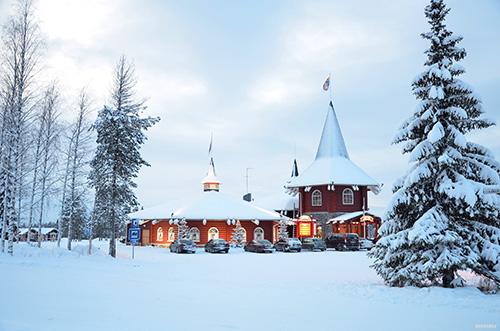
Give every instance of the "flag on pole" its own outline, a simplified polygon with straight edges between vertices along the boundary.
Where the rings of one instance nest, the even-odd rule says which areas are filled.
[[[324,91],[328,91],[330,87],[330,74],[325,81],[323,85],[323,89]]]

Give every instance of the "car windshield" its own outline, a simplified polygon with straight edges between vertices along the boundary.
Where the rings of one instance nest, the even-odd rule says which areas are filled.
[[[192,244],[194,243],[190,240],[180,240],[180,243],[185,244]]]
[[[358,235],[356,234],[348,234],[347,233],[346,238],[355,239],[359,238],[358,237]]]
[[[288,242],[292,243],[296,243],[299,242],[300,244],[300,241],[296,238],[290,238],[289,237]]]
[[[267,240],[260,240],[256,242],[260,243],[258,244],[265,245],[271,245],[271,243]]]
[[[226,241],[223,239],[216,239],[212,241],[214,242],[212,243],[217,244],[226,244]]]

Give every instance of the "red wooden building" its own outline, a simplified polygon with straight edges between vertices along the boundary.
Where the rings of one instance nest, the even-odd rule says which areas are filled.
[[[182,219],[186,220],[189,227],[192,240],[199,245],[203,245],[213,238],[221,238],[230,241],[237,221],[241,224],[245,231],[246,241],[257,239],[266,239],[272,242],[277,241],[277,226],[279,221],[287,218],[276,212],[267,210],[256,206],[250,202],[232,197],[220,192],[220,182],[216,176],[214,163],[212,157],[207,175],[202,181],[203,191],[198,196],[183,204],[166,204],[129,214],[129,219],[140,219],[141,235],[141,245],[150,245],[168,246],[177,238],[178,232],[177,222]]]
[[[317,222],[318,233],[325,237],[331,233],[357,233],[362,237],[375,237],[381,220],[379,216],[370,213],[368,203],[368,191],[378,194],[380,187],[379,183],[372,178],[350,160],[337,117],[331,101],[327,114],[315,159],[302,173],[292,177],[285,186],[294,194],[299,194],[299,214],[309,216]]]

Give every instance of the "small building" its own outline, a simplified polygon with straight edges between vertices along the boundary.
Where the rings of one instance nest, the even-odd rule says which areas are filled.
[[[368,232],[362,232],[366,225],[376,233],[380,224],[380,217],[368,213],[369,208],[368,201],[368,192],[379,193],[381,185],[358,166],[350,159],[332,102],[330,102],[320,141],[314,161],[302,173],[292,177],[285,185],[288,189],[299,197],[299,214],[309,216],[313,222],[317,222],[318,233],[325,237],[334,232],[338,233],[355,232],[365,237]]]
[[[32,227],[30,231],[28,228],[19,228],[17,234],[17,241],[28,241],[28,233],[30,233],[29,237],[31,241],[38,241],[39,233],[39,227]],[[48,227],[42,227],[41,230],[42,241],[57,241],[58,230],[56,228]]]
[[[230,241],[237,221],[239,221],[244,230],[245,241],[264,239],[274,242],[277,238],[277,228],[279,221],[289,219],[276,212],[259,207],[250,202],[230,196],[219,191],[221,183],[216,175],[214,161],[211,157],[207,174],[202,181],[203,191],[186,203],[169,203],[128,214],[130,219],[139,219],[139,223],[142,230],[140,244],[145,245],[169,246],[178,236],[178,228],[177,224],[179,220],[186,220],[189,228],[191,238],[197,245],[203,245],[211,239],[220,238]]]

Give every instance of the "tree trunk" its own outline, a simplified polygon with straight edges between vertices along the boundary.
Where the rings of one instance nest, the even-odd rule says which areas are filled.
[[[450,269],[443,272],[442,283],[443,281],[443,287],[448,288],[453,288],[452,283],[455,277],[455,274],[453,270],[451,269]]]

